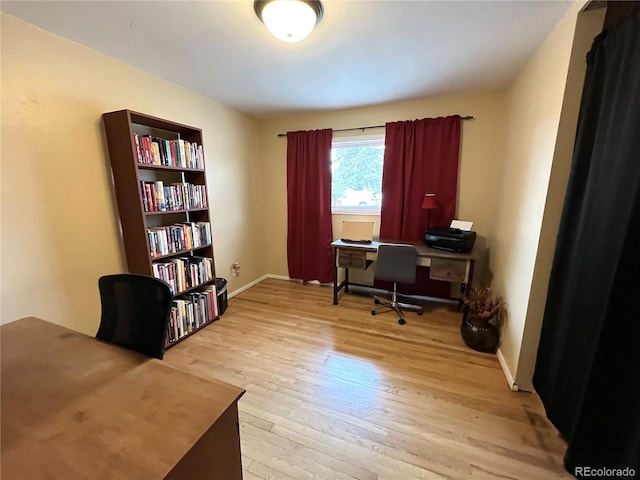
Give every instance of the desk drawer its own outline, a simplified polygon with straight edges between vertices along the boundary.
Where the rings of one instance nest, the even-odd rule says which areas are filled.
[[[456,260],[450,259],[432,258],[429,279],[442,280],[452,282],[465,282],[466,264],[467,264],[466,260]]]
[[[338,266],[343,268],[347,268],[366,269],[366,251],[362,250],[348,249],[339,249],[338,254]]]

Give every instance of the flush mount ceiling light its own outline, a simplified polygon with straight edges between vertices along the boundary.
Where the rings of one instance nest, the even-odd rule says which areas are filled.
[[[322,3],[318,0],[254,0],[254,10],[259,19],[263,22],[272,35],[283,41],[290,42],[297,42],[302,40],[308,36],[318,22],[322,19],[323,13],[323,8]]]

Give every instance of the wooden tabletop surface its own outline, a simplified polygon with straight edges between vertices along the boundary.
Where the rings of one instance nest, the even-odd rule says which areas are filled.
[[[1,466],[3,479],[48,478],[134,478],[138,479],[163,478],[229,406],[244,393],[242,389],[218,382],[203,379],[171,368],[161,362],[48,322],[30,317],[1,326],[1,427],[2,437]]]

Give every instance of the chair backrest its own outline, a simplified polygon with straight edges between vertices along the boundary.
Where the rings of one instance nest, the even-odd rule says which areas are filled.
[[[375,279],[410,284],[415,283],[415,279],[417,256],[417,251],[415,247],[411,245],[397,244],[383,244],[378,247],[377,258],[375,273]]]
[[[165,342],[171,309],[172,295],[170,286],[164,281],[149,276],[130,274],[117,274],[104,276],[99,279],[99,287],[102,309],[100,326],[95,337],[156,358],[162,359],[164,354]]]

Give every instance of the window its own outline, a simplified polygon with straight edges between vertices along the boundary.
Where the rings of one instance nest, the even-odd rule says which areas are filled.
[[[332,181],[332,213],[380,214],[381,198],[382,173],[384,153],[384,134],[353,137],[342,137],[333,139],[331,155]]]

